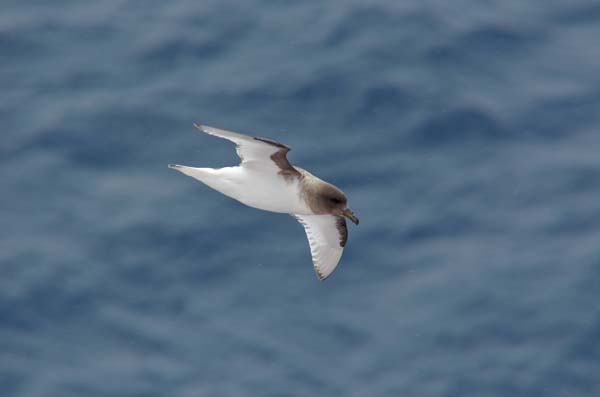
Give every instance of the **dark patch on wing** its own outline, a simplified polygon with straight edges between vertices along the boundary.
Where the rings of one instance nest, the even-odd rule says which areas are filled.
[[[345,247],[347,240],[348,236],[348,232],[346,224],[345,218],[344,218],[340,216],[336,217],[336,227],[339,233],[340,245],[341,247]]]
[[[270,156],[271,160],[275,163],[280,170],[279,175],[283,176],[286,181],[289,181],[295,178],[300,177],[300,173],[291,165],[286,157],[287,152],[291,149],[287,146],[278,142],[266,138],[254,137],[254,139],[271,145],[279,148],[279,150]]]
[[[258,137],[254,137],[254,139],[271,145],[278,147],[282,149],[287,149],[286,152],[290,150],[290,146],[289,148],[288,146],[273,140],[266,138]]]

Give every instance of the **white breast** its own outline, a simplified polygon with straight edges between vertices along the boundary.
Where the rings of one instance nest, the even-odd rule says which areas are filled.
[[[211,186],[224,194],[252,207],[268,211],[281,213],[312,214],[309,208],[300,195],[300,185],[297,179],[287,181],[281,176],[269,170],[253,169],[239,165],[238,167],[230,167],[214,170],[219,174],[214,176],[218,179],[217,186]]]

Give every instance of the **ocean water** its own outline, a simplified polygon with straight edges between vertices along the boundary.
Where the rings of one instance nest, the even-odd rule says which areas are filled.
[[[2,0],[0,11],[0,396],[444,396],[599,396],[600,390],[600,4],[596,1],[519,0],[335,1],[30,1]],[[170,163],[217,167],[236,164],[236,154],[228,142],[196,132],[194,121],[275,139],[291,146],[290,161],[343,188],[362,224],[349,226],[349,241],[339,268],[325,283],[315,278],[303,229],[292,217],[249,209],[166,167]]]

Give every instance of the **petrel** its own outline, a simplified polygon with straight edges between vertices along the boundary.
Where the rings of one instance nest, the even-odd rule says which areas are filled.
[[[208,126],[194,124],[200,131],[234,142],[236,146],[236,151],[241,160],[238,166],[217,169],[211,168],[198,168],[173,164],[169,166],[248,206],[271,212],[290,214],[298,220],[304,228],[309,242],[314,269],[319,280],[324,280],[334,271],[339,262],[348,237],[345,216],[358,226],[359,220],[348,206],[346,195],[337,187],[318,178],[302,168],[291,165],[286,157],[290,147],[270,139],[249,136]]]

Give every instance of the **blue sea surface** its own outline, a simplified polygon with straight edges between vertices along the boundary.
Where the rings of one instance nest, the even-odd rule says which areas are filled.
[[[567,0],[244,1],[2,0],[0,18],[0,395],[41,397],[160,396],[374,396],[521,397],[600,396],[600,2]],[[339,268],[325,283],[316,279],[304,230],[292,217],[250,209],[166,167],[168,163],[215,167],[235,165],[238,161],[231,143],[195,131],[194,122],[274,139],[292,147],[289,160],[344,189],[361,225],[349,225],[349,239]]]

